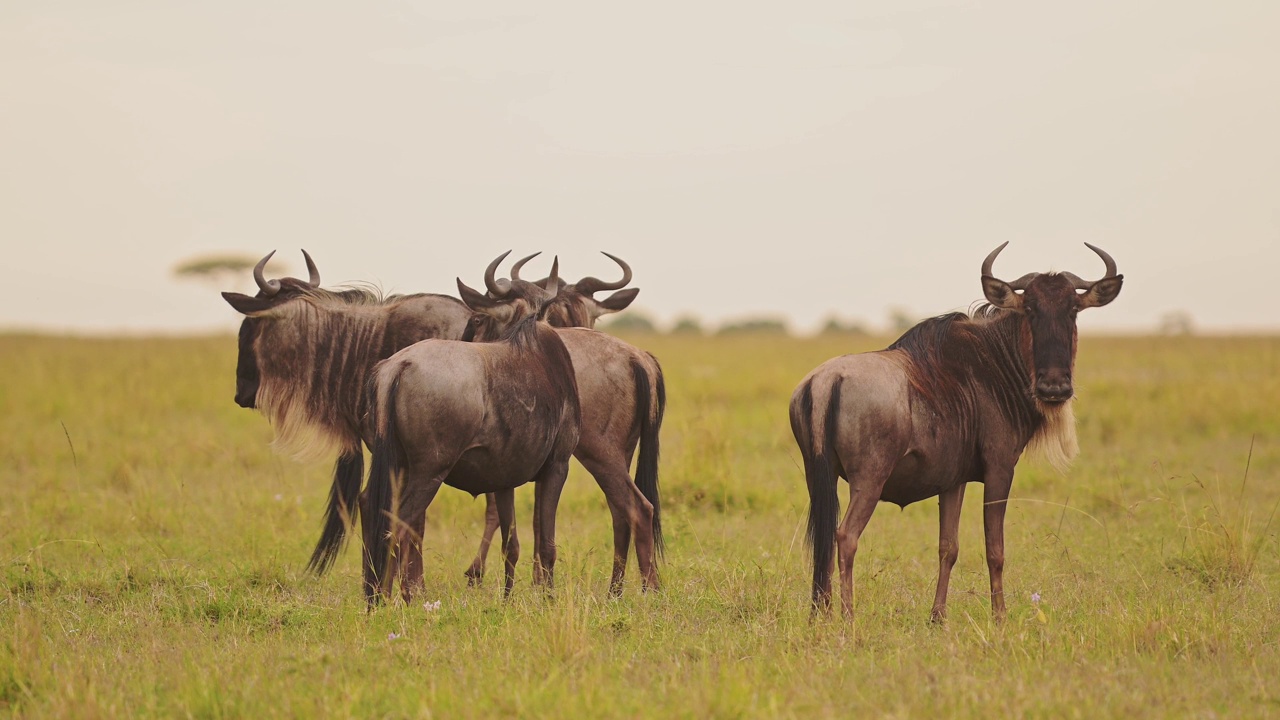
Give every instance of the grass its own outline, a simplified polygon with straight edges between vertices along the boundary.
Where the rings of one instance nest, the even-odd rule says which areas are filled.
[[[1066,475],[1034,461],[1020,464],[1008,515],[1006,579],[1010,616],[1002,627],[991,623],[977,487],[965,509],[947,626],[928,623],[936,564],[936,502],[880,507],[863,538],[856,564],[857,618],[809,621],[804,482],[785,412],[789,394],[804,373],[833,355],[883,346],[883,338],[632,337],[663,360],[670,396],[662,469],[667,554],[662,592],[640,596],[633,563],[624,598],[606,597],[611,537],[602,498],[591,479],[575,465],[560,508],[557,592],[549,597],[530,588],[531,491],[517,493],[525,551],[512,600],[499,599],[495,552],[484,588],[468,589],[463,574],[480,533],[482,503],[454,490],[441,493],[429,516],[425,595],[416,603],[364,613],[353,550],[322,580],[304,574],[328,483],[328,465],[299,465],[271,454],[266,421],[233,405],[234,338],[95,340],[0,335],[0,635],[0,712],[23,717],[203,717],[350,716],[375,717],[824,717],[863,714],[885,717],[1256,717],[1280,714],[1280,602],[1275,510],[1280,500],[1280,338],[1083,338],[1078,361],[1080,457]]]

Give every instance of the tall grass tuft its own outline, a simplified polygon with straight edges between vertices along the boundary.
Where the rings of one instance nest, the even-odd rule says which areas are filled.
[[[1187,505],[1185,497],[1181,504],[1180,526],[1185,532],[1181,551],[1170,560],[1169,567],[1177,573],[1190,577],[1211,589],[1222,587],[1238,587],[1248,583],[1253,576],[1277,507],[1273,506],[1261,531],[1257,531],[1253,506],[1246,501],[1246,491],[1256,437],[1251,440],[1239,491],[1234,501],[1230,502],[1225,498],[1221,481],[1215,482],[1210,503],[1194,513]],[[1194,478],[1194,484],[1208,490],[1199,478]]]

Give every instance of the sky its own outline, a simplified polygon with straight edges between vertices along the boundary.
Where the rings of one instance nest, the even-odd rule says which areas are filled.
[[[239,319],[217,291],[252,291],[249,275],[214,283],[174,277],[179,262],[215,252],[262,256],[275,248],[295,274],[304,274],[299,248],[312,253],[326,286],[371,281],[389,292],[455,292],[455,277],[480,287],[484,265],[501,252],[559,254],[564,276],[617,276],[604,250],[630,261],[640,293],[633,307],[664,323],[690,313],[709,325],[756,316],[785,317],[797,331],[813,330],[831,315],[880,327],[894,308],[919,317],[965,308],[981,298],[979,265],[991,248],[1010,241],[994,271],[1009,280],[1031,271],[1065,270],[1098,278],[1103,265],[1082,243],[1098,244],[1114,256],[1127,283],[1114,304],[1081,316],[1081,332],[1152,330],[1168,313],[1186,312],[1203,331],[1280,331],[1280,2],[1082,0],[1071,3],[901,0],[761,2],[372,2],[7,0],[0,9],[0,329],[85,333],[196,333],[234,329]]]

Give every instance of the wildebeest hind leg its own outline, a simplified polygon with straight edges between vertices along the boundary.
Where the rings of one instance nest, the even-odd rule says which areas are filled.
[[[657,578],[653,565],[654,545],[652,526],[653,508],[632,481],[623,458],[612,454],[590,455],[579,452],[578,458],[593,476],[604,493],[612,518],[614,537],[614,555],[609,594],[616,597],[622,593],[630,546],[634,538],[643,587],[656,586]]]
[[[939,495],[939,570],[934,604],[932,610],[932,619],[935,623],[944,621],[946,616],[946,606],[950,574],[958,556],[958,532],[965,487],[963,482]]]
[[[465,572],[470,586],[479,586],[484,576],[487,557],[495,533],[499,526],[499,512],[495,493],[486,493],[485,522],[478,551],[470,566]]]
[[[836,541],[841,583],[843,612],[846,617],[852,617],[854,588],[853,581],[853,563],[860,537],[877,505],[884,484],[889,474],[888,470],[863,468],[850,481],[850,497],[848,509],[836,532]]]
[[[442,473],[428,479],[406,473],[398,516],[400,520],[396,525],[395,535],[398,547],[402,599],[409,605],[414,593],[421,589],[423,582],[422,542],[425,529],[426,510],[440,488],[446,474]]]

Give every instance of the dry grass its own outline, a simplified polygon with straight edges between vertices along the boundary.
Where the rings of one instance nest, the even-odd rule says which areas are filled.
[[[530,589],[527,557],[511,601],[499,599],[495,576],[480,590],[467,589],[463,573],[478,537],[482,504],[459,492],[440,493],[428,526],[427,597],[441,608],[395,607],[364,614],[353,551],[322,581],[303,574],[328,482],[328,465],[297,465],[269,453],[266,421],[233,405],[234,338],[109,341],[0,336],[0,488],[0,709],[18,717],[487,716],[825,717],[829,716],[1252,717],[1280,714],[1275,507],[1280,500],[1280,338],[1085,338],[1078,365],[1081,456],[1065,476],[1037,462],[1018,468],[1007,532],[1010,621],[998,628],[989,619],[978,502],[966,507],[947,627],[928,624],[936,557],[936,505],[882,506],[868,528],[857,559],[857,620],[808,622],[803,479],[787,422],[787,398],[799,378],[827,357],[884,344],[860,338],[633,337],[663,359],[671,404],[664,432],[663,483],[668,550],[661,593],[639,596],[633,565],[624,598],[607,599],[610,534],[601,495],[580,467],[573,470],[560,515],[558,591],[550,598]],[[519,492],[518,513],[527,545],[531,497]]]

